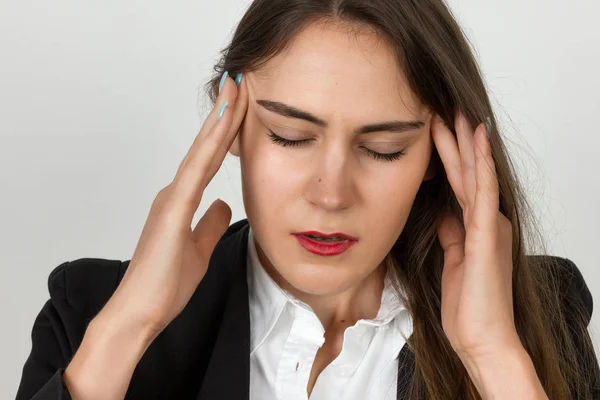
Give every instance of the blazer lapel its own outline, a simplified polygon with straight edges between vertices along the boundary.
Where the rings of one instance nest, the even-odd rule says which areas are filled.
[[[233,270],[232,282],[225,306],[221,323],[211,358],[205,374],[202,386],[196,400],[225,400],[242,399],[247,400],[249,396],[250,356],[250,325],[248,291],[246,276],[246,262],[248,231],[248,225],[245,225],[242,229],[234,233],[233,246],[224,246],[222,250],[223,254],[217,254],[217,265],[213,267]]]

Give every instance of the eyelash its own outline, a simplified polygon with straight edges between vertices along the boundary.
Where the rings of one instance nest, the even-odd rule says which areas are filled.
[[[313,139],[295,140],[289,140],[276,135],[273,131],[269,130],[269,135],[272,142],[285,147],[291,147],[298,146],[302,144],[307,143]],[[405,150],[394,153],[388,154],[384,154],[378,153],[366,148],[364,148],[367,153],[373,158],[377,160],[388,161],[394,161],[399,159],[405,155]]]

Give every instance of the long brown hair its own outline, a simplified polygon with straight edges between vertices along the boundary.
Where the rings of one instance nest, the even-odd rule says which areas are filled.
[[[255,0],[241,19],[230,43],[222,52],[222,56],[205,88],[213,105],[216,100],[218,83],[223,72],[228,71],[232,75],[254,71],[289,45],[294,35],[309,24],[317,22],[347,22],[349,26],[374,28],[395,52],[400,66],[418,100],[443,118],[447,125],[453,129],[455,108],[459,107],[473,127],[489,116],[492,121],[491,145],[500,187],[500,211],[511,221],[513,228],[513,280],[515,324],[522,342],[532,359],[538,375],[550,399],[569,399],[574,392],[581,398],[590,398],[590,385],[595,384],[592,365],[595,361],[593,346],[586,331],[589,315],[576,299],[564,299],[561,295],[559,263],[550,258],[525,256],[532,249],[546,255],[545,246],[533,212],[517,179],[496,122],[482,75],[466,37],[443,0]],[[476,399],[480,397],[461,362],[450,345],[442,328],[440,313],[441,274],[443,266],[443,251],[438,241],[434,225],[441,213],[450,211],[462,220],[462,211],[441,166],[436,176],[421,185],[404,230],[386,260],[395,273],[395,285],[405,301],[413,319],[413,333],[407,342],[415,357],[415,367],[409,387],[409,398],[457,399]],[[568,316],[564,306],[566,301],[570,302]],[[439,156],[435,150],[433,156],[440,166]]]

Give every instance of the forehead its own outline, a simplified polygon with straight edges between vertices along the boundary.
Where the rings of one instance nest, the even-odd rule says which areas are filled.
[[[298,33],[287,49],[275,56],[262,66],[260,70],[254,72],[249,86],[251,98],[281,101],[312,111],[329,119],[338,116],[348,118],[350,114],[362,121],[378,116],[416,115],[423,111],[408,86],[392,48],[371,29],[361,29],[345,24],[323,23],[314,23]]]

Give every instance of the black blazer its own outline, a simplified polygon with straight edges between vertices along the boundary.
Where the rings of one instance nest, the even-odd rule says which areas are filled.
[[[134,371],[125,399],[164,399],[229,400],[249,398],[250,342],[250,325],[246,265],[248,223],[245,219],[232,224],[219,242],[212,255],[207,273],[183,311],[166,327],[147,349]],[[52,271],[48,280],[50,297],[35,320],[32,332],[32,350],[24,365],[16,399],[57,400],[71,399],[62,381],[62,374],[82,341],[87,326],[110,298],[120,281],[130,261],[83,258],[61,264]],[[592,297],[579,270],[571,261],[563,258],[565,267],[565,290],[582,299],[588,311],[588,323],[592,312]],[[414,366],[414,355],[405,345],[399,353],[398,399],[402,399]]]

